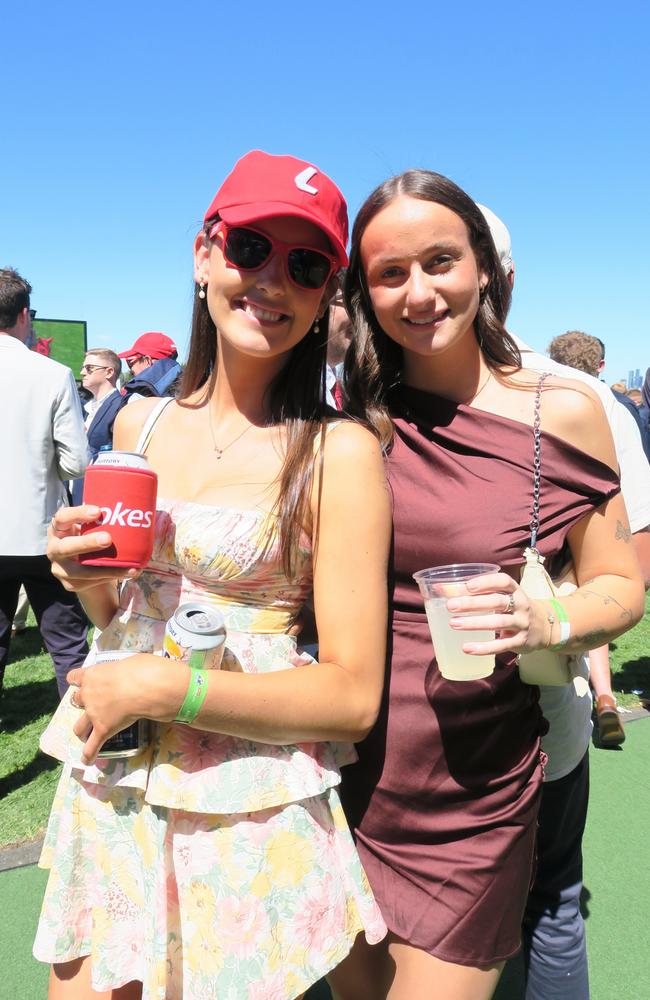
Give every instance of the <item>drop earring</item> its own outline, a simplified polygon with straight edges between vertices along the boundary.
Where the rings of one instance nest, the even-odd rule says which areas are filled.
[[[202,281],[199,285],[199,289],[198,296],[201,299],[205,299],[206,295],[205,290],[205,285]]]
[[[319,319],[317,318],[314,323],[313,326],[313,330],[314,334],[319,335],[320,331]]]

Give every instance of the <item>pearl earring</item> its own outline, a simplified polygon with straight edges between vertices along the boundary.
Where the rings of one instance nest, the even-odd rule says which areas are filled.
[[[319,319],[317,318],[314,323],[313,326],[313,330],[314,334],[319,335],[320,331]]]
[[[199,285],[199,290],[198,295],[200,299],[205,299],[206,295],[205,290],[205,285],[202,281]]]

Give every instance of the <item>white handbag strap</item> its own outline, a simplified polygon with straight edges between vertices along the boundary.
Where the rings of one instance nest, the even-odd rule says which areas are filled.
[[[541,398],[544,380],[552,374],[548,371],[541,373],[536,390],[533,431],[534,435],[534,473],[532,514],[530,524],[531,535],[530,542],[530,549],[537,551],[536,546],[539,523],[539,509],[541,474]]]
[[[151,410],[141,430],[135,449],[136,453],[145,454],[152,436],[154,428],[159,418],[168,405],[174,401],[174,397],[163,397],[158,402]]]

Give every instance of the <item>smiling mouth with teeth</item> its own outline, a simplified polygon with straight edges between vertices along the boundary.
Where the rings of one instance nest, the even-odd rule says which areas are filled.
[[[287,314],[277,311],[272,311],[256,306],[245,300],[238,300],[234,305],[251,317],[261,322],[278,324],[284,322],[290,318]]]
[[[422,326],[427,326],[432,325],[435,323],[439,323],[449,315],[449,311],[448,309],[429,317],[421,319],[417,319],[404,316],[403,321],[411,325]]]

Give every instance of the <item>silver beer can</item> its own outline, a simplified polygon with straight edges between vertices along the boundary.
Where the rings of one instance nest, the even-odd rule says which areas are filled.
[[[222,613],[214,606],[197,602],[188,602],[179,606],[167,623],[163,644],[163,655],[170,658],[187,662],[190,667],[204,669],[217,669],[221,666],[226,636],[225,622]]]
[[[146,457],[139,453],[127,451],[106,450],[99,452],[93,464],[99,466],[105,466],[122,467],[142,469],[149,469],[149,464]]]

